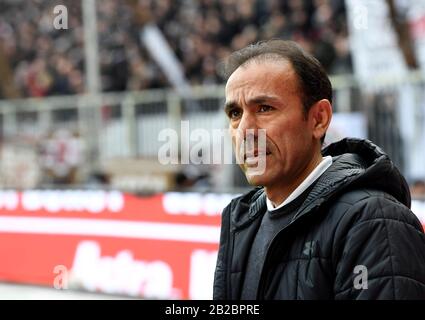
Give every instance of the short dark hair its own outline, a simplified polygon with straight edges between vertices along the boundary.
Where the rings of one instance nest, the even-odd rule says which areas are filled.
[[[328,99],[332,104],[332,85],[324,69],[318,60],[312,55],[303,50],[296,42],[274,39],[257,42],[237,51],[233,52],[224,64],[224,74],[226,81],[235,70],[249,61],[254,59],[259,60],[264,58],[266,60],[280,57],[290,62],[298,78],[302,96],[302,102],[305,114],[307,114],[312,105],[316,102],[322,99]]]

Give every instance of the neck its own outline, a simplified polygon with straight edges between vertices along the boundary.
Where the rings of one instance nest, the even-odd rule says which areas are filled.
[[[307,177],[320,163],[324,159],[319,151],[305,166],[304,166],[294,175],[292,179],[280,179],[284,184],[280,183],[270,186],[266,186],[265,189],[266,194],[275,207],[278,206],[286,200],[289,196]]]

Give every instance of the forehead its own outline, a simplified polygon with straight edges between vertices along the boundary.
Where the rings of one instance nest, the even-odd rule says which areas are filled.
[[[229,78],[226,85],[226,97],[241,93],[245,95],[250,92],[253,94],[265,94],[294,93],[298,92],[298,82],[296,74],[290,62],[282,59],[272,61],[268,60],[262,60],[258,61],[254,60],[249,61],[236,69]]]

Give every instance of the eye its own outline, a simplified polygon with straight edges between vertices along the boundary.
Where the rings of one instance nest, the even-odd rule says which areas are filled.
[[[230,119],[236,119],[240,117],[241,115],[241,114],[240,110],[236,109],[233,109],[229,110],[227,114]]]
[[[272,106],[266,105],[262,104],[264,105],[260,105],[259,108],[259,110],[257,111],[261,112],[265,112],[270,111],[274,108]]]

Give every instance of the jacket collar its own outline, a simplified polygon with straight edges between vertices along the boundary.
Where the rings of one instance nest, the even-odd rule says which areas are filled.
[[[322,151],[323,155],[329,155],[333,156],[333,164],[320,176],[315,185],[302,205],[294,216],[292,222],[325,204],[344,192],[349,189],[367,188],[381,190],[387,192],[395,197],[406,206],[410,206],[410,195],[406,181],[384,152],[378,147],[369,141],[365,140],[347,138],[330,145]],[[235,229],[242,228],[258,217],[266,212],[266,196],[263,187],[257,187],[237,201],[235,203],[235,210],[232,210],[232,224]]]

